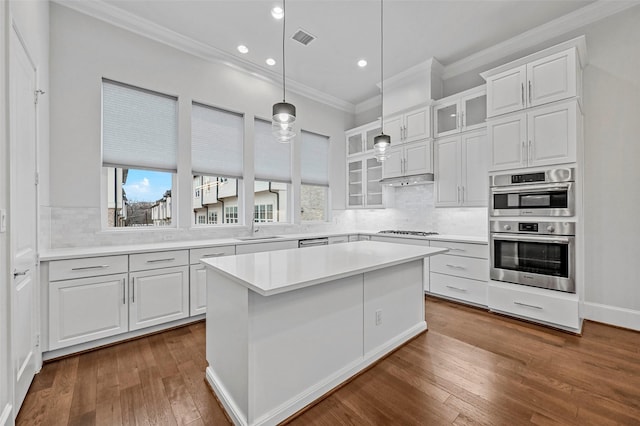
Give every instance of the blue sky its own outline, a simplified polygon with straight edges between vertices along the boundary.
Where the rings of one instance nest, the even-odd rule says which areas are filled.
[[[148,201],[153,202],[162,198],[166,190],[170,190],[172,183],[172,174],[167,172],[163,172],[129,169],[126,183],[124,187],[128,201]]]

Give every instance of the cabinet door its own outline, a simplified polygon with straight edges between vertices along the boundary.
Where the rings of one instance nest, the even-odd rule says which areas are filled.
[[[115,335],[128,331],[127,284],[127,273],[121,274],[53,282],[49,286],[49,350],[53,350]]]
[[[398,177],[403,175],[403,171],[404,153],[402,147],[396,145],[396,147],[389,149],[389,155],[387,159],[383,162],[383,177],[386,178]]]
[[[367,180],[366,187],[366,198],[365,202],[367,206],[380,206],[383,204],[382,197],[382,187],[379,181],[382,179],[382,175],[383,163],[378,162],[376,158],[368,158],[366,161],[367,168],[366,179]]]
[[[532,107],[576,96],[577,92],[576,56],[574,47],[572,49],[549,56],[527,64],[527,80],[528,105]]]
[[[526,114],[522,113],[504,118],[493,120],[487,123],[490,157],[490,170],[503,170],[517,168],[526,167],[526,149],[525,145],[526,135]]]
[[[404,150],[405,166],[404,175],[410,175],[428,173],[433,172],[431,157],[431,141],[424,141],[405,146]]]
[[[526,65],[509,70],[487,78],[487,116],[490,117],[519,110],[525,108],[525,93],[526,71]]]
[[[348,162],[347,169],[348,176],[347,177],[347,196],[348,198],[347,203],[348,207],[364,207],[363,180],[364,171],[362,159]]]
[[[430,137],[430,120],[429,107],[424,107],[409,112],[404,115],[405,129],[404,142],[410,142],[425,139]]]
[[[368,151],[372,151],[374,148],[374,138],[381,133],[381,129],[379,125],[366,131],[365,136],[365,150]]]
[[[129,327],[131,331],[184,318],[189,317],[189,283],[188,274],[189,270],[187,266],[137,272],[131,273],[131,282],[129,312]]]
[[[484,128],[486,125],[487,109],[487,97],[484,91],[483,92],[465,97],[461,98],[462,130],[467,131],[480,128]]]
[[[488,206],[488,189],[489,185],[488,176],[488,148],[486,132],[473,132],[463,134],[461,138],[461,185],[463,189],[461,194],[462,204],[468,206]]]
[[[529,166],[538,166],[576,162],[577,124],[577,113],[575,100],[565,104],[549,106],[528,113],[528,134],[529,138],[528,147]]]
[[[391,117],[384,120],[384,133],[390,136],[392,144],[398,144],[403,142],[403,129],[404,123],[402,114],[397,116]]]
[[[441,207],[456,206],[460,203],[459,185],[460,165],[459,136],[436,140],[436,156],[435,177],[434,181],[435,189],[435,205]]]
[[[459,103],[456,101],[445,104],[434,106],[434,132],[437,138],[438,137],[454,134],[460,131],[461,112]]]
[[[189,291],[190,295],[190,316],[193,316],[206,313],[207,302],[206,291],[206,267],[203,265],[192,265],[190,268],[190,287]]]
[[[346,134],[347,142],[347,155],[351,155],[358,154],[363,152],[363,133],[359,131],[352,134]]]

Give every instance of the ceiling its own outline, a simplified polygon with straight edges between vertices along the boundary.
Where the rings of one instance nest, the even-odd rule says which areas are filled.
[[[573,0],[388,0],[384,2],[384,79],[388,78],[434,57],[445,67],[478,52],[569,14],[579,15],[579,9],[592,6],[593,1]],[[288,0],[286,4],[286,70],[287,80],[295,88],[306,87],[329,95],[348,104],[355,105],[379,95],[377,84],[380,80],[380,2],[373,0]],[[112,15],[120,13],[132,18],[141,18],[147,24],[156,24],[212,49],[228,61],[276,80],[282,71],[282,20],[275,20],[270,13],[271,7],[281,4],[281,0],[98,0],[110,8]],[[289,38],[299,27],[318,37],[306,47]],[[249,53],[242,55],[236,50],[239,43],[249,47]],[[268,56],[278,61],[272,68],[264,64]],[[356,64],[359,59],[367,59],[368,66],[360,69]],[[67,5],[73,1],[60,1]]]

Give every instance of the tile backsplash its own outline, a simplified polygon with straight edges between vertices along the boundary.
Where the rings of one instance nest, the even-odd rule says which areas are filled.
[[[386,209],[333,210],[333,219],[331,223],[266,226],[259,226],[263,235],[293,233],[318,232],[337,232],[359,230],[376,231],[386,229],[433,231],[443,234],[478,236],[487,236],[487,208],[435,208],[433,204],[433,185],[427,184],[398,188],[384,188]],[[248,235],[248,226],[228,227],[195,227],[187,229],[101,230],[100,208],[76,208],[42,207],[40,216],[41,220],[41,231],[40,242],[43,248],[63,248],[138,244],[223,238]]]

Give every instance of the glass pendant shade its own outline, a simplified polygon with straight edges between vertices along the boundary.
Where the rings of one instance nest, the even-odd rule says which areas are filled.
[[[379,162],[383,162],[387,159],[389,155],[387,150],[391,143],[391,139],[390,136],[383,133],[381,133],[374,138],[374,147],[375,157]]]
[[[286,143],[290,142],[296,135],[294,124],[296,119],[296,110],[294,105],[284,102],[273,104],[272,131],[273,134],[279,142]]]

